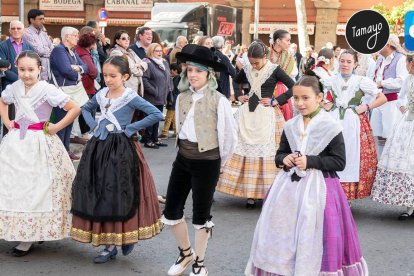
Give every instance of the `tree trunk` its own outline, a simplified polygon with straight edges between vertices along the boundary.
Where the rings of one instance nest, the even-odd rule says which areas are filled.
[[[308,32],[307,31],[307,18],[306,13],[305,0],[295,0],[296,11],[297,15],[298,38],[299,44],[299,49],[303,56],[304,55],[306,50],[305,51],[306,47],[310,45]]]

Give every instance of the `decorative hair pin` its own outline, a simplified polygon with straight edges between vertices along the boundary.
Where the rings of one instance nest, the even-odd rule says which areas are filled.
[[[319,61],[323,62],[328,65],[329,63],[330,65],[330,60],[323,56],[319,56],[317,59],[318,63]]]

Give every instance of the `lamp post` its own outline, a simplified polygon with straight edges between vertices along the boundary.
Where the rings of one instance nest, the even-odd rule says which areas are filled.
[[[19,0],[19,21],[23,23],[24,21],[24,0]]]
[[[0,35],[3,34],[2,31],[2,22],[3,24],[2,19],[2,15],[1,17],[2,13],[2,0],[0,0]]]
[[[259,18],[259,14],[260,8],[259,10],[260,0],[255,0],[255,9],[254,13],[255,11],[254,26],[254,39],[258,39],[258,34]]]

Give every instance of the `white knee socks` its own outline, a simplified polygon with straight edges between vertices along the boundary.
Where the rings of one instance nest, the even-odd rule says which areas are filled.
[[[211,230],[212,229],[208,229],[208,231],[204,228],[205,229],[200,229],[195,231],[195,249],[196,255],[200,261],[204,260],[205,256],[205,254],[208,244],[208,240],[210,236]]]
[[[189,248],[191,245],[188,232],[187,223],[184,221],[182,222],[172,226],[172,232],[175,237],[180,248],[184,250],[185,249]]]

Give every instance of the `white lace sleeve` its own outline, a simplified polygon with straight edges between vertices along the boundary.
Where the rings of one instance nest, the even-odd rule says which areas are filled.
[[[296,63],[295,61],[294,67],[290,75],[290,76],[292,79],[292,80],[296,82],[296,78],[299,73],[298,68]]]
[[[60,106],[58,107],[62,108],[69,102],[70,98],[69,96],[62,91],[60,90],[56,87],[54,85],[48,84],[47,91],[46,96],[47,94],[47,100],[50,105],[54,107]]]
[[[412,78],[408,77],[405,80],[403,85],[398,95],[397,106],[399,108],[402,106],[406,106],[408,103],[408,99],[406,90],[409,85],[410,81],[412,81]]]
[[[363,91],[365,95],[375,96],[380,93],[380,89],[378,89],[377,84],[372,80],[367,77],[362,77],[359,87]]]
[[[1,94],[2,101],[6,104],[11,104],[15,103],[15,97],[14,99],[13,89],[12,85],[8,85],[5,90],[2,91]]]

